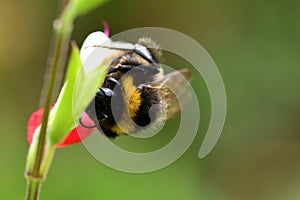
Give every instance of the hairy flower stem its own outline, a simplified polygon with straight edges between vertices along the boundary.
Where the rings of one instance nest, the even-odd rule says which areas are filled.
[[[44,93],[41,97],[42,107],[44,108],[44,112],[40,129],[36,130],[37,132],[29,149],[27,159],[26,170],[25,175],[27,179],[27,187],[26,200],[37,200],[39,196],[39,192],[41,187],[41,184],[45,179],[46,174],[50,166],[54,152],[54,144],[48,144],[46,135],[50,110],[50,106],[55,96],[55,89],[62,85],[62,75],[66,70],[66,60],[70,43],[70,39],[73,27],[73,20],[72,13],[67,5],[63,11],[59,18],[54,21],[54,35],[52,45],[53,43],[53,50],[49,52],[48,69],[44,85],[46,86]]]

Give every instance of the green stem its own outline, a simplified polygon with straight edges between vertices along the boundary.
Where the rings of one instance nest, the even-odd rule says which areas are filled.
[[[70,35],[71,31],[64,31],[64,26],[59,18],[54,24],[55,35],[54,48],[53,54],[49,57],[51,61],[53,57],[53,62],[50,61],[49,83],[46,92],[45,97],[46,95],[46,100],[44,106],[44,112],[42,120],[41,130],[39,136],[36,154],[36,158],[32,174],[35,176],[37,176],[39,172],[41,162],[43,155],[43,149],[45,145],[46,135],[49,115],[51,103],[53,98],[54,89],[56,86],[56,84],[60,84],[58,81],[61,72],[65,65],[66,55],[68,51],[68,47],[70,39]]]
[[[41,169],[38,178],[33,176],[28,176],[27,185],[27,187],[26,200],[34,200],[38,199],[40,191],[41,185],[45,178],[49,169],[52,159],[54,155],[55,151],[54,145],[51,145],[45,149],[44,154],[43,160],[41,164]]]
[[[70,39],[73,27],[73,19],[72,15],[73,11],[68,4],[63,11],[59,18],[54,21],[54,34],[53,49],[54,50],[50,51],[49,57],[48,68],[49,72],[46,76],[45,83],[45,93],[41,97],[41,102],[44,102],[42,106],[44,109],[41,126],[37,133],[36,133],[28,152],[26,168],[26,173],[25,175],[28,181],[26,200],[37,200],[39,196],[39,191],[42,183],[46,177],[46,174],[51,164],[52,158],[54,154],[54,146],[49,144],[46,145],[49,146],[45,148],[46,142],[46,138],[48,122],[51,104],[55,95],[55,89],[61,86],[62,75],[66,70],[66,60],[70,43]]]
[[[40,193],[41,183],[37,181],[28,180],[27,183],[27,187],[26,200],[33,200],[38,199],[39,193]]]

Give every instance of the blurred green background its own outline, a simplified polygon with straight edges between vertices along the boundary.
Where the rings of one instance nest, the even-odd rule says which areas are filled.
[[[128,29],[147,26],[166,27],[185,33],[203,45],[215,61],[223,77],[227,92],[228,104],[227,118],[221,138],[212,152],[204,160],[199,160],[197,156],[203,136],[208,125],[210,100],[205,85],[199,78],[199,85],[196,80],[201,111],[201,125],[198,136],[185,154],[169,167],[147,174],[129,174],[113,170],[98,162],[80,144],[58,150],[47,179],[42,188],[41,199],[65,200],[70,199],[186,199],[233,200],[293,200],[300,199],[300,94],[299,90],[300,60],[300,11],[300,1],[273,1],[269,0],[257,1],[218,0],[204,1],[193,0],[177,2],[169,0],[133,1],[113,1],[77,20],[72,38],[80,45],[88,33],[102,28],[101,22],[104,18],[110,25],[111,33],[115,34]],[[51,36],[52,24],[57,12],[59,1],[40,1],[36,0],[20,1],[1,1],[0,12],[0,81],[1,93],[0,106],[1,110],[0,169],[0,199],[18,200],[24,198],[25,190],[24,168],[28,145],[26,141],[26,128],[28,118],[33,111],[37,109]],[[131,142],[127,144],[122,142],[130,139],[116,141],[122,146],[130,146]],[[151,141],[148,146],[157,145]],[[181,62],[176,67],[184,67]],[[175,118],[170,124],[177,122]]]

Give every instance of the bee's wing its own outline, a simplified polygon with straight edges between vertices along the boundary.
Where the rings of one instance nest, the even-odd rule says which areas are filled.
[[[189,94],[188,90],[186,90],[188,83],[191,77],[191,71],[187,69],[180,69],[182,70],[174,71],[166,75],[162,78],[154,82],[152,82],[148,84],[143,85],[143,87],[146,87],[150,89],[155,90],[159,93],[162,99],[163,100],[167,110],[167,117],[168,119],[173,117],[176,115],[180,112],[180,101],[182,105],[186,104],[189,98]]]

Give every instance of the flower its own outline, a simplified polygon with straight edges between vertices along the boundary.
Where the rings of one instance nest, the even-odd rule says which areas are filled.
[[[105,33],[104,33],[100,31],[95,31],[97,32],[90,33],[85,40],[80,50],[80,59],[83,65],[84,72],[87,73],[91,71],[97,67],[107,58],[115,52],[115,50],[113,50],[106,48],[100,48],[101,45],[106,46],[112,46],[112,42]]]
[[[91,88],[94,83],[105,78],[105,68],[98,68],[104,63],[110,63],[106,58],[110,56],[115,51],[108,48],[98,48],[99,45],[110,46],[113,42],[108,38],[109,32],[108,24],[103,21],[104,28],[104,32],[97,31],[88,35],[83,44],[80,51],[80,55],[73,49],[73,53],[68,64],[72,67],[69,77],[68,74],[64,86],[62,89],[55,106],[53,110],[55,122],[52,121],[52,127],[56,127],[51,129],[50,139],[54,142],[56,148],[67,146],[79,142],[89,136],[96,128],[86,128],[81,125],[79,125],[73,129],[68,133],[71,128],[71,124],[73,124],[74,119],[81,117],[81,121],[85,126],[92,127],[94,126],[94,122],[88,116],[84,111],[84,110],[95,94]],[[29,119],[27,130],[27,140],[30,145],[33,140],[33,136],[37,129],[41,124],[44,107],[32,113]],[[76,74],[80,78],[76,88],[74,88]],[[72,107],[69,106],[75,104],[73,115],[67,113],[71,113]],[[78,69],[82,67],[82,70]],[[70,66],[68,68],[69,71]]]
[[[69,133],[68,134],[63,141],[58,144],[55,145],[56,148],[60,148],[63,147],[80,142],[89,136],[95,129],[96,128],[86,128],[81,125],[79,125],[75,128]],[[29,119],[28,123],[27,132],[27,140],[30,145],[32,141],[34,133],[37,127],[41,124],[43,112],[44,112],[44,108],[42,108],[32,113],[32,114]],[[83,124],[87,126],[93,126],[94,122],[90,119],[86,113],[83,113],[81,119]]]

